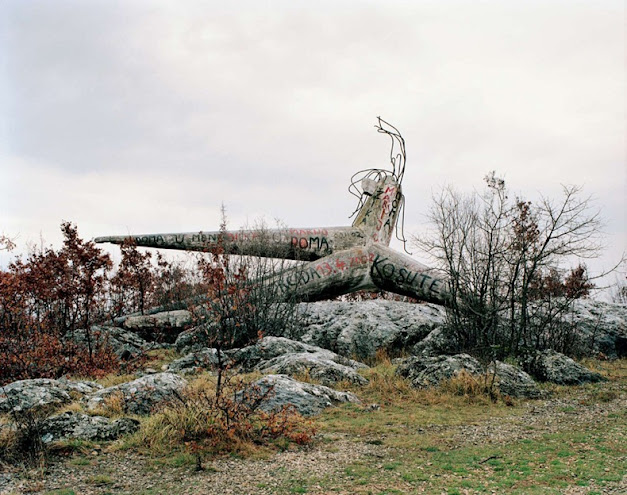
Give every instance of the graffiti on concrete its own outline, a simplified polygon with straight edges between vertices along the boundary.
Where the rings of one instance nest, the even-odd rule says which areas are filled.
[[[391,156],[392,169],[367,169],[354,175],[349,189],[359,200],[352,225],[344,227],[294,228],[263,230],[245,230],[237,232],[196,232],[99,237],[94,240],[99,243],[107,242],[120,244],[131,237],[138,246],[195,251],[209,251],[219,244],[225,253],[299,260],[307,263],[286,270],[271,278],[285,298],[295,296],[304,300],[319,300],[360,290],[384,290],[442,304],[447,304],[449,291],[447,282],[433,270],[419,263],[410,257],[389,247],[393,234],[398,228],[398,219],[405,202],[401,187],[405,164],[405,142],[396,128],[379,118],[377,129],[391,138],[393,144]],[[397,154],[394,145],[400,150]]]

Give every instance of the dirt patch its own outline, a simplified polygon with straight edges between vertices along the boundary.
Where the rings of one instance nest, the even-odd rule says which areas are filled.
[[[42,477],[40,472],[14,472],[1,494],[44,493],[55,490],[72,489],[76,494],[89,495],[112,493],[119,494],[159,494],[163,493],[187,495],[252,494],[280,493],[286,487],[293,486],[296,494],[301,480],[310,480],[313,473],[319,478],[332,477],[343,471],[344,466],[361,459],[386,459],[389,449],[380,445],[352,441],[341,436],[319,438],[313,446],[294,451],[280,452],[265,460],[222,458],[205,463],[205,470],[197,473],[191,466],[175,467],[160,465],[159,459],[153,459],[134,453],[104,453],[95,451],[86,456],[85,464],[73,465],[71,460],[58,461],[51,464]],[[306,493],[316,493],[316,487],[311,485]]]

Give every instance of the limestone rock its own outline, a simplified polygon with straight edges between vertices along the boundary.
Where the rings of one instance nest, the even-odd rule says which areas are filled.
[[[445,334],[444,327],[440,326],[431,331],[424,339],[411,348],[411,355],[422,356],[429,356],[433,357],[445,354],[450,354],[456,347],[453,339]]]
[[[592,371],[577,363],[572,359],[564,355],[553,350],[549,349],[544,351],[538,351],[533,355],[523,361],[523,368],[531,375],[538,380],[550,382],[562,385],[577,385],[585,383],[602,381],[606,380],[603,376],[598,373]]]
[[[627,336],[627,305],[582,299],[574,301],[573,312],[571,316],[576,329],[588,354],[594,355],[601,353],[612,359],[623,357],[627,356],[627,350],[625,343]]]
[[[0,412],[19,411],[30,411],[34,412],[52,408],[70,402],[73,397],[78,397],[95,392],[103,387],[95,382],[85,381],[71,381],[64,378],[56,379],[38,378],[17,381],[0,388]]]
[[[213,348],[207,348],[200,351],[190,353],[185,356],[170,363],[168,367],[169,372],[184,374],[193,374],[198,372],[202,369],[211,369],[215,367],[219,364],[217,350]],[[227,363],[231,361],[227,356],[223,354],[223,363]]]
[[[419,388],[438,385],[443,380],[449,379],[463,371],[473,375],[478,375],[484,373],[484,369],[476,359],[467,354],[459,354],[451,356],[440,356],[434,357],[422,356],[410,357],[397,367],[396,374],[409,379],[414,387]]]
[[[379,349],[394,355],[407,351],[427,336],[430,332],[444,323],[444,308],[433,304],[417,304],[380,300],[358,302],[325,301],[300,305],[304,321],[298,336],[298,340],[325,348],[344,356],[356,356],[360,358],[374,357]]]
[[[199,325],[185,330],[178,335],[174,344],[177,351],[182,354],[187,354],[198,351],[211,346],[211,336],[217,334],[217,323],[211,322],[206,325]]]
[[[94,344],[100,345],[105,343],[109,345],[116,356],[122,360],[128,360],[141,355],[143,351],[151,347],[150,344],[133,332],[119,327],[94,325],[91,329],[91,337]],[[87,340],[84,329],[79,329],[70,333],[65,337],[77,343],[87,347]]]
[[[311,354],[325,352],[325,358],[342,365],[349,366],[355,369],[366,368],[364,364],[344,357],[320,347],[282,337],[266,336],[253,345],[232,352],[232,356],[235,361],[247,371],[251,371],[255,369],[260,369],[266,365],[263,363],[279,357],[291,354],[307,353]]]
[[[442,381],[453,377],[463,371],[475,376],[487,373],[491,374],[496,373],[495,384],[502,394],[513,397],[532,398],[537,398],[541,396],[541,392],[532,378],[525,372],[511,365],[498,361],[495,366],[488,366],[487,370],[474,358],[466,354],[457,354],[459,355],[431,357],[427,356],[411,357],[402,362],[397,369],[397,374],[409,379],[414,387],[419,388],[438,385]]]
[[[33,383],[33,380],[21,380],[10,384],[0,388],[0,413],[17,412],[37,412],[51,409],[67,403],[71,402],[71,398],[68,392],[59,386],[54,386],[50,384],[39,384]]]
[[[246,371],[259,370],[264,373],[283,374],[294,376],[307,374],[312,378],[320,381],[325,385],[329,385],[345,380],[358,384],[366,384],[367,380],[356,372],[357,369],[368,368],[364,364],[344,357],[326,349],[281,337],[268,336],[263,338],[253,345],[233,351],[231,355],[236,363]]]
[[[347,402],[360,403],[359,399],[352,393],[336,391],[328,387],[300,382],[284,375],[268,375],[253,383],[264,392],[272,389],[268,397],[261,405],[261,409],[269,412],[279,410],[284,406],[293,405],[299,413],[305,416],[312,416],[321,413],[325,408]]]
[[[322,350],[314,353],[306,352],[291,354],[280,356],[270,360],[261,362],[259,367],[263,373],[282,374],[293,376],[306,375],[313,379],[318,381],[327,386],[343,381],[348,381],[355,384],[364,385],[368,383],[368,380],[355,371],[353,367],[343,364],[337,362],[338,355],[330,351]]]
[[[62,414],[50,417],[42,421],[39,426],[44,443],[61,440],[74,439],[80,439],[94,441],[104,441],[117,439],[120,436],[132,433],[139,428],[139,421],[129,418],[122,418],[114,420],[100,416],[91,416],[80,413],[67,412]]]
[[[88,410],[94,410],[105,405],[107,398],[118,395],[122,398],[124,412],[132,414],[148,414],[157,406],[175,397],[188,383],[185,379],[172,373],[164,372],[144,376],[133,381],[110,387],[99,391],[89,397],[87,403]]]
[[[532,377],[522,370],[512,365],[498,361],[496,363],[496,381],[501,394],[519,398],[529,398],[533,399],[542,397],[542,393],[535,382]],[[491,365],[487,368],[490,373],[495,371]]]

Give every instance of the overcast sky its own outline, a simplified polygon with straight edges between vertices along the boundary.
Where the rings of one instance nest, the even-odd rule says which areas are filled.
[[[399,128],[407,142],[408,160],[404,184],[407,234],[424,232],[431,196],[447,183],[464,190],[481,189],[483,176],[492,169],[505,178],[512,192],[530,197],[559,195],[561,184],[576,184],[595,197],[605,219],[608,249],[593,269],[609,266],[627,246],[625,131],[624,4],[621,0],[375,1],[171,1],[3,0],[0,4],[0,232],[16,237],[20,248],[43,237],[47,243],[59,245],[61,220],[75,221],[83,238],[114,234],[217,230],[221,202],[225,203],[233,229],[262,217],[296,227],[347,225],[356,200],[346,192],[352,173],[364,168],[389,166],[388,141],[373,128],[378,114]]]

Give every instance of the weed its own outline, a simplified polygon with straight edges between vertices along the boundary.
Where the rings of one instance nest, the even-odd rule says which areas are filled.
[[[23,463],[30,466],[37,466],[42,467],[46,464],[47,452],[46,446],[41,439],[41,422],[45,416],[41,413],[37,413],[30,411],[18,411],[14,410],[10,415],[11,421],[10,423],[11,427],[0,430],[0,462],[6,462],[10,464]]]
[[[92,441],[80,439],[70,439],[57,441],[50,444],[49,448],[52,453],[59,454],[68,454],[75,453],[84,454],[98,446]]]
[[[196,459],[198,468],[202,454],[225,452],[249,454],[261,445],[269,445],[284,450],[290,443],[303,444],[310,442],[314,433],[313,423],[303,418],[289,407],[274,413],[267,413],[258,408],[271,391],[262,392],[259,388],[240,381],[224,385],[222,397],[215,394],[215,379],[206,374],[197,379],[174,401],[170,405],[143,421],[141,428],[133,437],[129,444],[139,447],[144,446],[155,452],[166,453],[177,447],[184,449]]]
[[[106,388],[110,387],[131,381],[137,378],[134,374],[122,374],[112,373],[96,380],[99,384]]]
[[[173,349],[155,349],[147,351],[146,355],[147,359],[145,364],[151,367],[156,369],[160,369],[164,365],[168,364],[181,356]]]
[[[391,358],[387,349],[383,348],[381,348],[376,350],[375,357],[375,362],[377,365],[390,366],[391,364]]]
[[[90,484],[97,486],[104,486],[106,485],[113,484],[113,479],[108,475],[101,474],[99,475],[95,475],[88,478],[87,481]]]
[[[463,397],[469,402],[485,402],[486,398],[495,403],[501,397],[497,386],[496,375],[489,373],[474,376],[463,369],[461,372],[450,378],[440,382],[439,387],[441,391],[454,395]]]
[[[90,460],[84,457],[76,457],[70,460],[70,464],[77,466],[82,466],[89,465],[91,464]]]
[[[125,400],[124,395],[120,390],[105,397],[102,403],[98,407],[91,410],[90,413],[94,415],[109,417],[121,417],[124,413]]]

